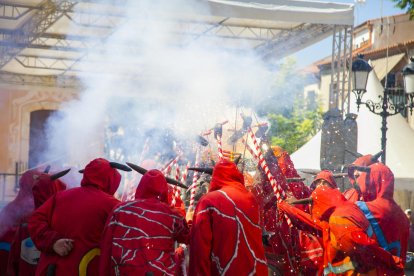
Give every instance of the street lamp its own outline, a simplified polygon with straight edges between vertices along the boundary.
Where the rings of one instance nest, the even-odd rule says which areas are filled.
[[[404,87],[408,105],[405,102],[393,103],[390,97],[391,88],[385,87],[383,96],[379,96],[380,101],[376,103],[371,100],[364,102],[363,103],[362,98],[366,91],[366,86],[369,73],[373,68],[364,60],[362,55],[358,55],[357,59],[352,63],[353,83],[354,86],[352,91],[356,97],[357,110],[359,111],[360,104],[363,104],[373,113],[381,116],[382,120],[381,135],[382,133],[381,142],[381,147],[383,151],[381,162],[385,164],[386,162],[386,147],[387,117],[398,114],[409,107],[411,116],[414,106],[414,59],[411,57],[411,63],[403,68]]]

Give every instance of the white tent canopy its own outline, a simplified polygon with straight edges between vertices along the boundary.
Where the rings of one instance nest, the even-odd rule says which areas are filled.
[[[414,178],[413,160],[414,156],[414,132],[402,116],[398,114],[387,118],[388,127],[387,136],[387,158],[386,162],[393,172],[396,178]],[[372,154],[378,152],[381,148],[381,117],[370,112],[365,106],[360,106],[359,114],[356,109],[355,98],[351,96],[351,112],[358,114],[357,121],[358,125],[358,152],[365,154]],[[320,170],[320,140],[321,133],[319,132],[315,137],[297,151],[293,153],[291,157],[297,169],[315,169]],[[372,70],[368,79],[367,88],[367,92],[363,98],[363,102],[369,99],[375,102],[379,101],[378,95],[383,95],[384,88]]]

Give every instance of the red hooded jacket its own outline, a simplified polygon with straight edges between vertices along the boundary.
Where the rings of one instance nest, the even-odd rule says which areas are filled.
[[[320,245],[315,239],[306,233],[297,230],[288,226],[284,217],[279,214],[276,203],[276,198],[268,180],[254,186],[253,192],[257,199],[261,207],[262,221],[265,230],[271,234],[268,240],[270,246],[266,246],[265,249],[268,264],[276,268],[285,275],[297,275],[299,270],[306,275],[307,271],[312,271],[311,267],[314,259],[322,255]],[[295,178],[300,177],[295,168],[288,153],[280,148],[275,153],[275,148],[272,147],[274,153],[277,158],[277,164],[269,163],[274,168],[273,172],[284,178]],[[310,189],[302,181],[286,183],[286,186],[281,185],[287,194],[292,195],[298,199],[305,198],[310,195]],[[263,179],[268,179],[263,175]]]
[[[355,178],[354,174],[355,170],[355,166],[361,166],[363,167],[371,165],[377,162],[377,160],[373,160],[373,155],[370,154],[359,157],[348,167],[348,176],[352,187],[343,193],[346,199],[351,202],[355,202],[359,200],[361,200],[361,190],[360,186],[366,185],[365,184],[366,173],[362,172],[360,172],[359,177]]]
[[[37,248],[41,251],[41,255],[37,270],[35,275],[45,275],[48,269],[55,266],[57,275],[61,276],[86,275],[98,275],[99,245],[107,217],[111,211],[119,202],[113,196],[119,185],[121,176],[117,170],[111,167],[107,160],[99,158],[90,162],[85,168],[80,187],[61,192],[52,197],[36,210],[29,220],[29,232]],[[56,241],[63,238],[74,239],[72,251],[66,257],[61,257],[54,252],[53,246]]]
[[[7,274],[9,276],[15,276],[19,275],[24,276],[28,276],[35,275],[36,268],[40,257],[40,252],[34,245],[32,240],[29,235],[27,223],[24,223],[19,226],[11,246],[10,254],[8,263]],[[39,208],[46,200],[58,192],[66,189],[66,185],[58,179],[56,180],[52,180],[49,174],[43,173],[36,179],[35,178],[32,190],[34,199],[35,209]]]
[[[181,215],[168,204],[168,185],[162,173],[157,170],[149,170],[141,179],[135,194],[135,201],[122,203],[114,209],[108,220],[105,231],[103,240],[101,244],[102,254],[100,262],[100,275],[143,275],[150,271],[155,275],[175,275],[177,269],[174,259],[174,242],[188,243],[189,231],[185,218]]]
[[[25,222],[34,209],[32,189],[34,178],[41,173],[35,170],[29,170],[22,175],[19,181],[19,191],[15,199],[6,205],[0,212],[0,275],[5,275],[6,273],[7,266],[10,248],[16,232],[19,225]]]
[[[281,153],[281,154],[278,158],[278,165],[282,172],[286,179],[287,178],[300,178],[300,176],[295,168],[293,163],[290,158],[289,154],[285,151]],[[306,198],[310,196],[311,192],[308,186],[307,186],[301,181],[297,182],[292,182],[288,183],[289,189],[289,190],[293,195],[295,198],[299,199]]]
[[[390,169],[385,165],[381,163],[376,163],[369,166],[371,172],[365,173],[365,180],[360,185],[362,196],[365,202],[360,201],[356,203],[364,213],[368,219],[373,229],[374,235],[380,246],[389,252],[393,255],[401,258],[401,268],[405,264],[409,233],[409,221],[401,208],[396,203],[393,198],[394,188],[394,176]],[[390,271],[380,271],[390,275],[404,275],[399,273],[394,274]]]
[[[356,271],[362,274],[379,267],[385,267],[392,271],[397,271],[398,267],[391,254],[382,249],[374,239],[370,238],[372,232],[368,221],[362,212],[355,204],[348,202],[338,190],[323,186],[319,186],[314,191],[311,196],[313,200],[311,216],[300,210],[283,202],[278,206],[283,210],[289,214],[295,221],[300,220],[322,232],[324,251],[324,259],[323,266],[319,269],[319,274],[332,275],[347,275],[346,270]],[[335,271],[342,267],[342,271]]]
[[[190,260],[189,269],[191,275],[267,275],[267,269],[262,240],[262,230],[259,224],[259,208],[254,196],[245,188],[243,175],[238,170],[233,162],[222,161],[215,166],[211,180],[209,192],[201,198],[196,207],[191,231],[190,252]]]

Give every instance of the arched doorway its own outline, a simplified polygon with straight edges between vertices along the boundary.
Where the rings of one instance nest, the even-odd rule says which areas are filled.
[[[52,110],[39,110],[30,112],[30,123],[29,146],[29,154],[28,167],[31,168],[35,167],[40,164],[46,162],[44,154],[47,149],[48,144],[47,129],[47,122],[50,117],[54,115],[58,111]]]

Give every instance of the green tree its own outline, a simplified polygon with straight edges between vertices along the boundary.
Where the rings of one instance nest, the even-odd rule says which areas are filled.
[[[266,116],[271,125],[268,135],[270,138],[272,145],[278,145],[288,152],[293,153],[308,141],[321,129],[322,121],[322,115],[323,113],[321,108],[319,108],[312,110],[307,109],[307,105],[302,101],[296,101],[291,112],[286,115],[270,113]]]
[[[272,88],[273,93],[258,106],[257,111],[259,115],[267,118],[271,125],[268,136],[272,145],[278,145],[290,153],[294,152],[304,144],[318,132],[321,127],[322,119],[322,109],[315,107],[319,104],[303,101],[303,95],[304,87],[311,82],[314,83],[316,79],[310,79],[308,75],[301,74],[297,69],[295,58],[288,58],[282,63],[277,66],[277,70]]]
[[[396,5],[395,6],[401,9],[406,11],[409,15],[410,13],[410,19],[413,19],[414,17],[414,0],[390,0],[396,3]]]

